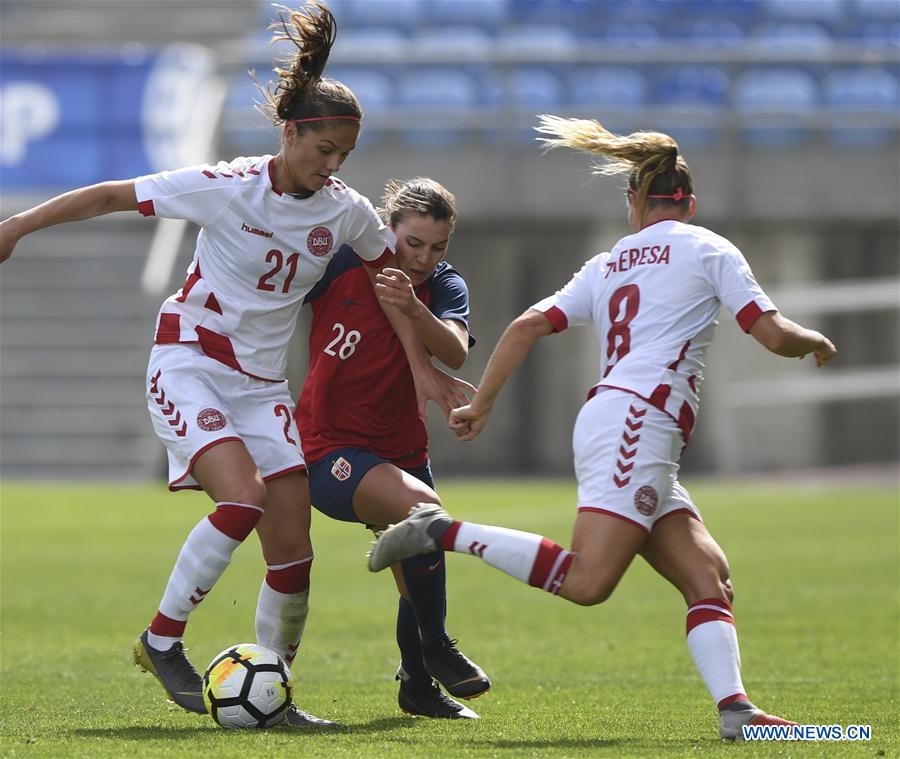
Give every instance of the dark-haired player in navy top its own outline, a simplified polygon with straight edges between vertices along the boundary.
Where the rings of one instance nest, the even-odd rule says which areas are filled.
[[[404,351],[378,301],[397,308],[407,317],[430,354],[453,370],[461,367],[473,342],[468,329],[468,291],[462,276],[444,260],[457,215],[454,196],[432,179],[417,178],[404,183],[390,182],[385,192],[383,215],[397,236],[396,254],[400,270],[386,269],[374,288],[352,247],[344,246],[329,264],[322,278],[306,297],[313,310],[310,338],[310,366],[295,414],[308,467],[312,505],[328,516],[378,529],[403,519],[415,503],[439,504],[429,465],[427,432]],[[400,595],[396,638],[401,651],[399,705],[406,713],[441,718],[478,718],[475,712],[444,694],[434,681],[441,683],[451,695],[468,699],[480,696],[491,687],[486,674],[460,652],[445,630],[446,599],[444,553],[439,551],[405,560],[393,568]]]

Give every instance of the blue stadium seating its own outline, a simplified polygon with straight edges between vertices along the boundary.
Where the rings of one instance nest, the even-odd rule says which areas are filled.
[[[900,21],[900,4],[895,0],[849,0],[851,9],[854,15],[859,19],[885,21]]]
[[[364,61],[368,65],[372,65],[371,61],[383,61],[386,67],[401,53],[408,49],[409,38],[402,30],[385,27],[377,27],[366,30],[350,28],[338,33],[332,51],[331,60],[336,64]]]
[[[841,23],[846,17],[844,0],[763,0],[761,11],[766,18],[777,20],[814,21],[835,26]]]
[[[798,22],[786,22],[784,23],[767,23],[759,25],[754,29],[750,39],[752,44],[762,48],[783,50],[787,51],[808,50],[824,51],[831,47],[833,43],[830,33],[822,26],[816,23]]]
[[[825,106],[837,109],[849,109],[854,117],[870,116],[895,118],[900,109],[900,85],[896,76],[883,69],[875,67],[839,69],[825,76],[822,87]],[[876,147],[896,142],[898,135],[898,127],[870,126],[839,126],[841,120],[836,116],[827,132],[828,140],[833,144],[841,146]]]
[[[738,113],[745,117],[748,126],[741,131],[745,139],[751,145],[777,147],[794,146],[803,142],[809,138],[810,132],[808,128],[782,126],[777,117],[809,115],[818,104],[818,91],[815,79],[807,72],[795,68],[773,67],[767,68],[751,69],[740,74],[735,80],[733,90],[733,104]]]
[[[854,36],[866,47],[883,48],[891,50],[900,49],[900,22],[867,22],[858,27]]]
[[[440,25],[460,25],[477,26],[487,31],[495,31],[510,20],[510,5],[509,0],[430,0],[425,5],[426,21],[431,24]]]
[[[617,21],[601,27],[598,38],[604,46],[618,48],[654,48],[659,42],[660,34],[656,27],[645,21]]]
[[[669,33],[672,37],[683,40],[692,47],[713,48],[725,49],[739,47],[745,43],[746,33],[740,26],[732,21],[724,19],[701,19],[686,22],[682,24],[672,26]]]
[[[373,2],[373,0],[346,0],[346,11],[343,15],[343,23],[356,27],[368,28],[375,26],[388,26],[409,31],[413,31],[424,22],[426,3],[422,0],[391,0],[391,2]]]
[[[442,25],[420,29],[412,40],[412,49],[423,56],[430,57],[452,56],[455,62],[464,67],[485,60],[491,53],[493,46],[493,37],[483,28],[475,26]]]
[[[523,24],[502,29],[496,39],[496,50],[512,55],[529,56],[538,59],[546,57],[561,59],[568,58],[577,43],[577,36],[570,28],[559,24],[553,25]]]
[[[398,76],[396,83],[397,98],[401,106],[413,108],[422,107],[429,107],[438,115],[442,112],[450,112],[451,117],[454,110],[464,112],[479,104],[479,95],[478,86],[474,78],[456,67],[428,67],[415,70],[407,70]],[[459,142],[464,136],[464,130],[453,128],[423,128],[402,129],[401,133],[406,141],[416,146],[450,146]]]
[[[760,17],[761,11],[761,0],[674,0],[673,19],[718,20],[727,20],[746,28],[757,21]]]
[[[525,24],[559,24],[566,25],[573,29],[579,29],[587,23],[590,16],[591,0],[510,0],[508,21]]]
[[[706,110],[710,112],[706,118],[700,117],[700,122],[712,125],[694,127],[680,126],[677,121],[659,127],[677,139],[682,146],[692,146],[716,143],[721,139],[722,132],[715,124],[717,114],[726,108],[729,102],[729,76],[724,70],[715,66],[703,65],[687,65],[666,69],[657,80],[654,93],[654,101],[663,108],[669,107],[674,110],[697,109]]]

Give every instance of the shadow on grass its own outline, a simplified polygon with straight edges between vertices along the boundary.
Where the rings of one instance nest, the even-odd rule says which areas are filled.
[[[132,741],[195,739],[200,732],[210,731],[214,733],[218,732],[211,723],[205,721],[194,726],[137,725],[124,727],[96,728],[90,729],[85,728],[73,730],[69,734],[80,737],[101,738],[116,740],[134,740]],[[311,727],[293,728],[280,726],[269,729],[276,734],[333,735],[373,733],[413,727],[416,723],[411,717],[397,716],[386,718],[379,718],[357,724],[342,724],[335,727]]]

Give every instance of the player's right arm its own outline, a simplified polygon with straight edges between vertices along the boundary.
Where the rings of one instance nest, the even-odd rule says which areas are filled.
[[[35,207],[0,222],[0,263],[10,257],[17,242],[26,235],[37,230],[58,224],[92,218],[117,211],[137,210],[138,206],[134,180],[106,182],[77,189],[55,197]]]
[[[805,328],[786,318],[776,311],[770,311],[761,315],[754,323],[750,330],[751,336],[773,353],[786,357],[804,358],[809,353],[814,354],[817,367],[822,367],[836,355],[837,351],[833,343],[819,332]]]
[[[533,309],[528,309],[508,326],[495,347],[474,397],[469,405],[453,410],[450,417],[450,426],[459,439],[466,441],[474,439],[484,427],[497,396],[509,378],[527,356],[538,340],[555,332],[554,326],[543,312]]]

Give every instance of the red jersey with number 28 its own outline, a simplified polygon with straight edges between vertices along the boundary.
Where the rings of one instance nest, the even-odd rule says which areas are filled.
[[[274,181],[274,157],[266,156],[180,169],[139,178],[134,184],[141,214],[190,220],[201,227],[184,287],[165,301],[158,316],[155,343],[198,343],[206,354],[239,371],[261,379],[279,381],[284,378],[288,345],[305,295],[321,277],[331,259],[345,242],[351,242],[360,257],[379,267],[393,252],[395,236],[381,221],[369,201],[334,176],[312,196],[300,199],[279,190]]]
[[[306,299],[313,309],[309,343],[310,364],[295,414],[305,458],[310,464],[341,446],[364,448],[402,467],[420,466],[427,461],[427,430],[418,416],[414,384],[404,349],[378,303],[372,284],[359,259],[349,246],[345,246],[330,264],[323,279],[311,290]],[[464,279],[448,264],[442,261],[428,280],[416,289],[417,296],[438,318],[458,320],[468,329],[468,294]]]
[[[599,387],[611,387],[634,393],[675,419],[687,443],[696,421],[705,351],[711,341],[720,305],[726,306],[746,333],[763,313],[777,309],[757,283],[743,255],[731,242],[702,227],[665,219],[619,241],[611,251],[591,258],[563,289],[532,307],[544,313],[557,332],[573,325],[594,324],[601,346]]]

